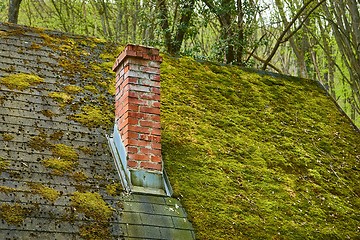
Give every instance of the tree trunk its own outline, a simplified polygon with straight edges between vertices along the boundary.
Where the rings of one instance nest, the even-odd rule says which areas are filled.
[[[18,17],[19,13],[20,5],[22,1],[23,0],[9,0],[9,5],[8,18],[8,22],[17,24],[18,22]]]

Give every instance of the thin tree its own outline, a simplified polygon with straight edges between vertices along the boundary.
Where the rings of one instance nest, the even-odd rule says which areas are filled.
[[[17,24],[18,22],[18,17],[19,13],[20,5],[22,1],[23,0],[9,0],[8,20],[8,22]]]

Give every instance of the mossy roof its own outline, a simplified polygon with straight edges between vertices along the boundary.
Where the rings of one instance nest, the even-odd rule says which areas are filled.
[[[316,81],[278,75],[230,66],[221,66],[210,63],[199,63],[190,58],[175,59],[165,56],[161,67],[162,100],[162,146],[165,165],[176,196],[182,199],[183,204],[191,218],[199,239],[358,239],[360,234],[360,135],[357,129]]]
[[[186,218],[186,214],[178,200],[161,196],[129,195],[123,191],[109,149],[106,136],[113,129],[114,113],[113,105],[114,75],[111,70],[115,58],[122,48],[98,39],[15,25],[0,23],[0,239],[119,239],[137,237],[151,239],[170,239],[174,236],[184,236],[184,239],[193,239],[193,228]]]
[[[177,198],[181,200],[193,224],[198,239],[356,239],[360,233],[360,178],[360,136],[356,129],[316,81],[282,76],[230,66],[222,66],[210,63],[200,63],[190,58],[175,59],[165,55],[161,68],[162,100],[162,151],[166,169]],[[0,237],[18,237],[21,232],[31,232],[33,238],[53,236],[69,237],[74,235],[89,239],[135,235],[139,238],[165,238],[173,235],[153,225],[161,209],[178,209],[178,202],[172,199],[146,198],[134,195],[124,202],[124,195],[116,195],[117,176],[107,148],[104,133],[111,129],[113,119],[112,98],[113,77],[108,70],[115,56],[121,50],[112,44],[95,39],[36,29],[1,24],[0,45],[0,77],[25,77],[16,74],[29,74],[29,79],[38,79],[29,86],[23,84],[1,83],[0,100],[1,115],[0,170],[1,228]],[[108,221],[97,220],[83,207],[104,206],[104,211],[127,212],[121,220],[115,212]],[[183,219],[164,211],[168,221],[183,223]],[[98,203],[91,202],[99,193],[101,198]],[[87,201],[80,200],[85,196],[89,196]],[[79,196],[71,204],[70,199]],[[146,227],[140,229],[138,223]],[[187,225],[183,229],[192,229]]]

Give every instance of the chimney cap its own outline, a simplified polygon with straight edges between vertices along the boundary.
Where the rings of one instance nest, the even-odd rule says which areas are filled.
[[[114,71],[116,71],[119,66],[125,59],[129,57],[138,58],[145,60],[156,61],[161,63],[162,62],[162,58],[159,54],[159,49],[156,48],[139,45],[132,44],[128,44],[122,52],[118,55],[117,59],[116,59],[112,69]]]

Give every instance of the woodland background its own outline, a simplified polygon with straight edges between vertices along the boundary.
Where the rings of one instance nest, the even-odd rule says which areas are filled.
[[[291,75],[319,80],[326,88],[330,94],[356,124],[360,127],[360,0],[354,0],[185,0],[10,0],[0,2],[0,21],[59,30],[65,32],[99,37],[122,44],[131,43],[154,46],[169,54],[191,56],[197,59],[256,68]]]

